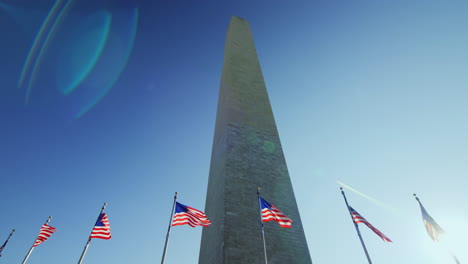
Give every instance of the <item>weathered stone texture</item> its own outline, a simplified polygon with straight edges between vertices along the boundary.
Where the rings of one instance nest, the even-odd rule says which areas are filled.
[[[203,229],[199,261],[200,264],[248,264],[263,263],[263,247],[261,237],[259,207],[256,192],[257,186],[261,187],[263,197],[279,208],[294,221],[291,229],[282,228],[275,222],[265,223],[266,244],[269,263],[305,264],[312,263],[282,149],[276,126],[248,22],[237,17],[232,17],[227,34],[216,123],[205,212],[213,223],[210,227]]]

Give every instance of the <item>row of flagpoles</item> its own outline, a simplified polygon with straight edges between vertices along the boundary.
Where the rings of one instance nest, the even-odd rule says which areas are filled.
[[[340,189],[354,225],[363,248],[365,254],[369,264],[372,264],[372,262],[359,229],[358,224],[361,223],[365,224],[368,227],[376,234],[385,242],[392,242],[391,240],[371,224],[355,210],[349,205],[345,194],[342,187]],[[439,241],[439,237],[445,233],[445,232],[435,221],[427,212],[415,193],[414,196],[420,206],[421,211],[424,224],[429,235],[433,241]],[[449,250],[449,252],[456,264],[460,264],[460,262],[456,256],[453,252]]]
[[[207,217],[204,212],[178,202],[177,197],[178,193],[176,191],[174,198],[166,239],[162,256],[161,264],[165,263],[167,248],[170,234],[172,226],[185,225],[187,224],[192,227],[200,226],[207,227],[212,223]],[[264,263],[268,264],[268,260],[266,248],[264,228],[263,222],[276,221],[282,228],[290,228],[293,221],[273,205],[260,196],[260,188],[257,188],[257,195],[259,206],[259,212],[264,253]],[[104,211],[108,203],[104,203],[97,220],[93,228],[77,264],[81,264],[93,238],[106,239],[111,239],[109,219]],[[372,230],[376,234],[385,242],[392,242],[391,240],[371,224],[354,209],[349,204],[342,187],[340,189],[349,213],[356,230],[369,264],[373,264],[359,229],[358,223],[362,223]],[[414,194],[415,198],[420,206],[424,225],[431,239],[435,241],[439,241],[440,236],[444,234],[445,232],[426,211],[419,198]],[[49,225],[51,218],[50,216],[41,228],[38,236],[25,257],[22,264],[25,264],[33,251],[35,247],[47,240],[57,229]],[[14,228],[4,243],[0,248],[0,257],[3,250],[15,231]],[[449,252],[456,264],[461,263],[453,252]]]
[[[184,225],[187,224],[192,227],[200,226],[207,227],[211,224],[204,212],[177,202],[177,197],[178,193],[176,192],[174,196],[174,200],[168,229],[162,257],[161,264],[165,264],[165,261],[168,243],[172,226]],[[261,232],[263,244],[265,264],[268,263],[263,222],[274,221],[278,222],[281,227],[288,228],[292,226],[292,220],[283,213],[280,210],[260,196],[260,188],[257,188],[257,195],[259,206],[259,211],[261,227]]]
[[[365,224],[368,227],[376,234],[385,242],[392,242],[389,238],[371,224],[355,210],[349,205],[345,194],[342,187],[340,189],[354,225],[363,248],[365,254],[369,264],[372,264],[372,262],[359,229],[358,224],[361,223]],[[435,221],[427,212],[415,193],[414,196],[420,206],[421,211],[424,224],[429,235],[433,241],[439,241],[439,237],[445,233],[445,232]],[[449,252],[456,264],[460,264],[460,262],[456,256],[453,252],[449,250]]]
[[[177,191],[174,196],[174,202],[172,210],[167,234],[163,252],[161,264],[165,264],[165,258],[167,250],[167,247],[172,226],[183,225],[187,224],[192,227],[199,226],[208,227],[211,223],[203,212],[177,202]],[[264,228],[263,222],[276,221],[282,228],[290,228],[292,224],[292,220],[283,213],[280,210],[260,196],[260,188],[257,188],[257,194],[260,212],[261,233],[264,252],[264,260],[265,264],[268,264],[268,260],[266,248]],[[365,225],[370,229],[385,242],[392,242],[392,240],[386,236],[363,217],[353,208],[349,205],[345,194],[342,187],[340,189],[342,194],[347,208],[358,235],[369,264],[373,264],[366,247],[358,226],[359,222]],[[414,194],[422,213],[423,222],[429,235],[434,241],[438,241],[440,236],[444,234],[444,231],[427,212],[417,196]],[[456,264],[460,264],[460,262],[453,252],[449,252]]]
[[[107,239],[111,239],[110,226],[109,221],[106,214],[104,212],[107,203],[104,203],[100,213],[96,222],[93,228],[83,251],[77,264],[81,264],[83,260],[92,238]],[[49,216],[45,223],[43,224],[41,228],[38,236],[29,250],[21,264],[26,263],[34,249],[39,245],[46,241],[55,231],[56,233],[56,229],[48,224],[52,220],[52,216]],[[14,228],[4,243],[0,248],[0,257],[3,250],[7,244],[9,240],[15,231]]]

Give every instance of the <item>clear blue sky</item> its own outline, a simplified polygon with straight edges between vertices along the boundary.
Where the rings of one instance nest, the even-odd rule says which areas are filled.
[[[250,22],[314,264],[365,263],[365,257],[339,191],[338,180],[377,200],[373,201],[347,190],[349,203],[395,243],[385,243],[364,226],[360,228],[374,262],[381,264],[408,263],[440,264],[452,263],[446,251],[431,241],[423,226],[419,208],[411,194],[417,193],[429,212],[447,232],[449,242],[463,263],[468,261],[466,242],[468,235],[467,187],[468,159],[468,1],[395,0],[391,1],[360,0],[344,1],[144,1],[76,1],[50,36],[30,87],[29,101],[25,104],[26,88],[17,86],[26,57],[42,22],[55,1],[0,0],[0,148],[1,198],[0,241],[6,238],[12,228],[17,229],[0,261],[4,263],[20,263],[47,217],[53,215],[51,223],[58,231],[34,251],[28,264],[60,264],[77,262],[103,202],[109,202],[107,210],[113,234],[112,240],[93,240],[84,263],[159,263],[162,253],[174,191],[179,191],[179,202],[204,210],[225,35],[231,14],[243,17]],[[197,263],[201,230],[184,226],[173,229],[166,263]]]

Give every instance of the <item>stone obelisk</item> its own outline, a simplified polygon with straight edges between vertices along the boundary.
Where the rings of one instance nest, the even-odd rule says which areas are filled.
[[[264,264],[264,255],[260,224],[260,214],[256,190],[260,186],[263,197],[274,205],[293,220],[292,228],[282,228],[275,222],[265,222],[265,236],[268,260],[268,264],[305,264],[312,263],[288,171],[264,81],[250,28],[247,21],[237,17],[232,17],[227,33],[214,137],[205,212],[212,222],[211,226],[203,229],[199,260],[199,264]]]

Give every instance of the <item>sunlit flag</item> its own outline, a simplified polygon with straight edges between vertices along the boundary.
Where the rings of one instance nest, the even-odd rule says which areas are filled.
[[[111,238],[110,227],[109,221],[107,216],[104,212],[105,209],[108,203],[104,203],[103,207],[102,207],[97,220],[93,228],[86,244],[78,262],[78,264],[81,264],[83,260],[89,246],[91,242],[92,238],[106,239],[107,240]]]
[[[413,194],[415,198],[420,206],[421,211],[424,224],[429,236],[430,236],[432,240],[438,242],[440,237],[441,236],[446,233],[445,232],[435,221],[427,212],[422,204],[416,194]],[[449,248],[449,253],[457,264],[461,263],[460,262],[454,252],[452,252]]]
[[[445,232],[435,221],[427,212],[424,207],[421,203],[417,197],[417,200],[420,206],[423,220],[423,222],[428,233],[432,240],[437,241],[439,241],[439,237],[445,233]]]
[[[52,217],[53,216],[49,216],[48,218],[41,228],[38,236],[34,243],[29,250],[24,259],[22,263],[23,264],[25,264],[33,251],[35,248],[35,247],[39,245],[48,239],[56,230],[55,228],[48,225]]]
[[[206,216],[204,212],[198,210],[188,206],[182,204],[178,202],[176,202],[175,211],[175,213],[173,217],[172,226],[184,225],[187,224],[192,227],[201,226],[208,227],[211,223]]]
[[[90,238],[109,239],[111,238],[110,228],[110,224],[107,216],[106,213],[101,213],[94,227],[90,236]]]
[[[53,227],[48,225],[49,224],[44,224],[41,228],[38,237],[35,242],[33,246],[34,247],[38,246],[39,245],[45,241],[55,232],[56,232],[56,228]]]
[[[271,220],[278,222],[278,224],[282,227],[286,228],[290,228],[292,224],[292,220],[283,213],[277,208],[273,205],[268,202],[261,197],[259,197],[261,206],[262,221],[264,222],[273,221]]]

